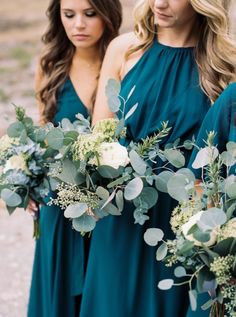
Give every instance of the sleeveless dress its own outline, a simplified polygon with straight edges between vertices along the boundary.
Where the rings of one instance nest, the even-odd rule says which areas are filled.
[[[149,212],[150,219],[142,226],[134,224],[133,207],[127,203],[122,215],[117,217],[111,216],[104,218],[98,222],[92,236],[82,300],[80,317],[186,317],[189,301],[186,287],[175,287],[169,291],[158,290],[157,285],[160,280],[174,277],[172,268],[167,268],[164,264],[157,262],[155,257],[156,249],[145,244],[143,236],[147,228],[154,227],[160,227],[165,233],[165,238],[172,238],[169,220],[171,212],[177,203],[166,194],[159,193],[158,203]],[[175,48],[163,45],[154,40],[151,47],[147,49],[140,59],[126,75],[122,82],[121,96],[126,99],[132,87],[136,85],[134,92],[128,101],[125,110],[126,114],[137,101],[138,107],[135,113],[126,121],[127,131],[127,144],[132,140],[138,141],[157,131],[162,121],[169,121],[169,126],[173,128],[160,146],[164,147],[166,143],[174,142],[178,137],[183,140],[190,139],[196,134],[209,107],[210,102],[199,86],[199,79],[197,67],[194,60],[193,48]]]
[[[40,237],[36,242],[35,256],[34,261],[30,294],[28,310],[28,317],[74,317],[80,315],[75,311],[79,309],[79,298],[74,297],[81,294],[83,285],[85,261],[88,245],[88,241],[72,228],[70,221],[64,217],[63,212],[58,206],[42,206],[40,209]],[[89,113],[78,96],[74,88],[70,79],[67,79],[65,83],[60,90],[57,99],[57,112],[54,119],[55,125],[65,117],[74,122],[76,113],[80,113],[87,117]]]
[[[231,141],[236,142],[236,83],[232,83],[223,91],[212,106],[207,113],[199,131],[196,142],[199,147],[206,147],[204,142],[207,138],[207,134],[211,131],[215,131],[216,135],[214,139],[214,143],[217,147],[220,153],[226,150],[226,146],[227,142]],[[210,299],[208,294],[204,293],[199,296],[198,308],[194,313],[189,307],[188,313],[186,317],[209,317],[209,310],[205,311],[201,310],[201,306]],[[201,169],[195,169],[191,168],[193,162],[197,153],[196,148],[193,152],[189,162],[189,166],[195,174],[196,178],[201,179]],[[230,169],[230,173],[236,175],[236,167],[235,165]]]

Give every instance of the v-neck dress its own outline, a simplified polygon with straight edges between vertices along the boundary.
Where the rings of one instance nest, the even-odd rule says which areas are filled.
[[[71,222],[65,218],[63,212],[58,206],[45,206],[40,207],[40,238],[36,241],[36,245],[28,310],[28,317],[73,317],[77,316],[76,307],[78,302],[74,297],[82,293],[85,265],[85,261],[88,245],[88,241],[82,237],[79,233],[72,229]],[[54,119],[56,125],[65,117],[74,122],[76,113],[80,113],[87,117],[88,113],[87,109],[78,96],[70,79],[67,79],[65,83],[61,88],[58,94],[57,101],[57,112]]]
[[[159,193],[158,203],[148,212],[150,219],[142,226],[134,224],[133,207],[127,203],[121,217],[107,216],[98,222],[94,231],[92,237],[83,293],[80,317],[185,317],[189,304],[187,288],[183,287],[175,287],[169,291],[158,290],[157,285],[160,280],[174,277],[172,268],[168,268],[163,264],[156,261],[156,248],[148,246],[144,241],[143,236],[147,228],[158,227],[164,231],[166,238],[173,237],[169,222],[171,212],[176,205],[176,201],[172,200],[167,194]],[[194,58],[193,48],[175,48],[163,45],[154,40],[151,47],[145,52],[137,63],[126,75],[122,81],[121,95],[126,99],[133,86],[137,86],[127,102],[125,112],[126,114],[138,101],[138,107],[134,114],[126,120],[127,134],[126,143],[133,141],[138,141],[153,134],[161,127],[161,121],[169,121],[169,125],[172,129],[169,134],[160,144],[162,148],[168,143],[174,142],[178,137],[182,140],[191,139],[193,135],[196,135],[206,113],[210,106],[210,102],[199,86],[199,79],[198,70]],[[158,167],[165,163],[158,162]],[[190,155],[186,153],[187,162]]]

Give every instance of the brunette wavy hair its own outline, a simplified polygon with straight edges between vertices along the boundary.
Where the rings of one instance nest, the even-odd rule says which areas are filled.
[[[36,96],[39,101],[41,108],[41,121],[44,122],[52,121],[56,111],[57,93],[59,88],[64,82],[69,73],[75,51],[75,47],[70,41],[67,36],[61,21],[60,10],[60,0],[51,0],[46,13],[49,20],[48,28],[42,38],[42,42],[45,44],[44,52],[40,60],[40,80],[39,91],[36,92]],[[102,37],[99,43],[99,51],[101,59],[103,59],[106,49],[111,40],[118,35],[120,26],[122,21],[122,8],[119,0],[88,0],[89,3],[100,17],[101,17],[105,25],[105,29]]]
[[[236,43],[231,39],[230,30],[229,7],[231,3],[231,0],[188,0],[194,9],[198,14],[200,27],[198,37],[198,42],[195,49],[195,56],[199,71],[200,79],[200,86],[213,103],[219,95],[229,83],[236,80]],[[149,4],[149,0],[140,0],[137,4],[134,11],[135,25],[135,33],[141,41],[141,44],[137,46],[131,47],[127,53],[127,57],[133,53],[141,49],[144,50],[150,46],[157,35],[158,31],[155,25],[154,16]]]

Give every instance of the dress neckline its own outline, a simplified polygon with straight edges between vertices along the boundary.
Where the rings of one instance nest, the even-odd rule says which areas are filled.
[[[177,51],[191,51],[195,48],[194,46],[182,47],[176,47],[160,43],[157,39],[154,39],[154,45],[155,45],[161,48],[162,49]]]
[[[85,109],[87,112],[88,113],[90,112],[89,109],[82,101],[76,90],[70,77],[69,75],[67,80],[71,86],[74,92],[77,97],[77,98],[81,104]]]

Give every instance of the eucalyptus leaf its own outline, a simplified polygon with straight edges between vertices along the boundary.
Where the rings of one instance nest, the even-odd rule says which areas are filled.
[[[181,202],[183,201],[187,201],[189,199],[189,195],[185,187],[187,184],[186,178],[184,175],[180,174],[176,174],[170,178],[167,184],[167,187],[169,195],[173,198]]]
[[[127,100],[128,101],[132,95],[136,87],[135,84],[130,91],[128,95]]]
[[[105,88],[105,92],[107,97],[109,98],[110,96],[114,95],[118,96],[120,94],[121,86],[120,82],[115,79],[111,78],[112,79],[109,79]]]
[[[147,166],[145,162],[138,154],[135,150],[131,150],[129,154],[130,161],[131,165],[137,174],[138,173],[140,175],[144,175],[146,171]]]
[[[177,267],[176,267],[174,271],[174,275],[179,278],[184,277],[187,275],[185,268],[183,266],[179,266]]]
[[[148,219],[149,221],[149,216],[145,214],[148,212],[148,209],[143,206],[140,206],[138,207],[134,210],[133,215],[135,220],[134,224],[144,225],[144,224]]]
[[[156,205],[158,198],[158,192],[154,189],[156,188],[148,187],[144,187],[140,195],[136,198],[134,202],[135,206],[139,206],[141,201],[142,205],[143,203],[147,203],[146,204],[148,208],[149,209]]]
[[[183,167],[185,164],[185,158],[183,154],[179,151],[174,149],[166,149],[164,152],[164,154],[166,158],[174,167],[179,168]]]
[[[160,173],[155,177],[155,185],[157,189],[161,192],[168,193],[167,184],[169,180],[174,174],[173,172],[168,171],[164,171]]]
[[[109,197],[109,193],[104,187],[98,186],[96,190],[96,193],[98,197],[106,201]]]
[[[158,248],[156,252],[156,259],[157,261],[161,261],[166,257],[168,250],[166,243],[163,242]]]
[[[57,178],[63,182],[70,184],[80,185],[84,183],[85,181],[85,176],[77,171],[77,169],[71,160],[67,159],[63,160],[62,171],[61,173],[57,175]]]
[[[163,240],[164,234],[162,230],[158,228],[148,228],[144,234],[144,240],[148,245],[152,246],[156,246],[158,243],[159,242]]]
[[[187,168],[183,168],[179,169],[176,173],[177,175],[180,174],[185,176],[186,177],[186,181],[189,183],[194,183],[196,180],[194,173],[189,169]]]
[[[171,279],[165,279],[163,280],[158,283],[158,288],[162,290],[166,290],[171,289],[174,284],[174,281]]]
[[[92,216],[86,215],[82,215],[81,217],[73,219],[72,221],[72,225],[75,230],[82,233],[89,232],[93,230],[95,228],[96,224],[96,220]]]
[[[12,207],[16,207],[20,205],[22,203],[22,199],[20,195],[13,191],[7,188],[3,188],[1,192],[1,199],[3,199],[7,206]]]
[[[114,113],[118,112],[121,105],[121,102],[118,96],[112,95],[114,96],[110,96],[108,99],[108,105],[110,110]]]
[[[204,148],[199,150],[195,159],[192,165],[193,168],[195,169],[202,168],[209,164],[209,163],[213,161],[218,157],[219,153],[218,149],[215,147],[206,147]]]
[[[106,207],[100,208],[109,214],[115,216],[120,216],[121,214],[121,213],[116,206],[110,203],[109,203],[106,205],[104,206]]]
[[[236,198],[236,184],[235,182],[230,185],[228,187],[227,185],[226,192],[230,199],[231,198]]]
[[[136,177],[128,183],[125,188],[124,192],[124,196],[126,200],[132,200],[139,196],[142,191],[143,187],[143,182],[141,178],[140,177]]]
[[[208,230],[211,230],[218,227],[222,225],[227,221],[227,217],[224,211],[221,209],[214,207],[215,208],[211,208],[203,212],[201,216],[199,221],[197,221],[197,224],[200,229],[204,232]]]
[[[121,175],[121,171],[120,169],[116,169],[110,166],[106,165],[102,165],[97,168],[98,173],[103,177],[106,178],[111,179],[119,177]]]
[[[229,151],[233,156],[236,156],[236,143],[232,141],[230,141],[226,144],[226,148],[228,152]]]
[[[125,123],[124,118],[121,118],[118,123],[115,134],[116,137],[120,136],[120,135],[123,130],[125,126]]]
[[[69,131],[65,133],[64,140],[64,145],[68,145],[76,141],[78,137],[79,133],[78,135],[78,132],[74,131]]]
[[[103,205],[102,208],[102,209],[106,207],[111,201],[112,203],[112,201],[114,198],[116,194],[116,193],[115,189],[110,195]]]
[[[47,143],[48,141],[48,147],[49,145],[52,149],[59,150],[63,147],[64,141],[64,135],[62,131],[58,128],[53,128],[55,129],[50,130],[47,135],[46,137]]]
[[[7,132],[8,136],[12,138],[19,138],[23,135],[21,134],[24,133],[26,134],[26,132],[24,124],[21,122],[17,122],[13,123],[8,127]]]
[[[82,216],[88,209],[88,205],[85,203],[76,203],[71,205],[70,205],[66,208],[64,212],[64,216],[67,218],[76,218]]]
[[[118,190],[115,197],[116,204],[118,208],[119,211],[122,212],[124,208],[124,199],[122,190]]]
[[[196,311],[197,307],[197,294],[196,290],[189,290],[188,295],[189,293],[189,298],[192,311]]]
[[[138,106],[138,103],[136,103],[128,112],[125,116],[125,120],[126,120],[133,115],[133,114],[136,110]]]
[[[234,156],[229,152],[225,151],[226,152],[221,153],[220,157],[221,157],[222,162],[227,166],[229,167],[234,165],[236,162],[236,160]]]

